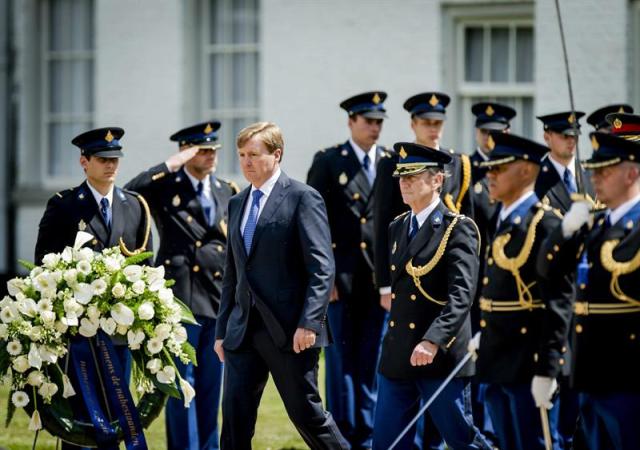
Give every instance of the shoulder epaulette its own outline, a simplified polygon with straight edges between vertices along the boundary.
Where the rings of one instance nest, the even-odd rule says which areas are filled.
[[[560,209],[551,207],[550,205],[542,202],[537,202],[535,206],[540,209],[542,209],[546,212],[551,212],[555,214],[558,217],[562,219],[564,215]]]
[[[234,194],[236,194],[241,191],[240,190],[239,186],[234,181],[222,179],[223,178],[216,178],[220,181],[228,185],[231,189]]]
[[[55,196],[62,198],[71,193],[72,191],[73,193],[73,189],[66,189],[55,193]]]
[[[409,210],[407,211],[406,211],[396,216],[393,220],[394,221],[395,221],[405,216],[410,213],[410,210]]]

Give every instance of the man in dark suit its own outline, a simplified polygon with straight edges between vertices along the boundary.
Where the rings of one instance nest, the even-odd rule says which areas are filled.
[[[118,245],[125,254],[137,251],[152,251],[152,242],[150,232],[151,220],[146,203],[140,195],[120,188],[115,185],[120,159],[123,155],[120,140],[124,133],[123,129],[114,127],[91,130],[76,136],[71,142],[80,148],[80,162],[87,179],[79,186],[56,193],[48,202],[43,216],[40,222],[35,251],[35,262],[40,263],[45,255],[52,252],[60,252],[67,246],[73,246],[78,230],[92,234],[95,238],[85,245],[97,251]],[[116,345],[115,350],[124,372],[124,376],[128,381],[131,365],[130,355],[125,345]],[[88,414],[83,405],[73,413],[88,420]],[[62,449],[76,449],[81,448],[63,441]],[[77,379],[74,371],[70,369],[68,373],[73,383],[77,386]]]
[[[179,144],[179,151],[164,162],[143,172],[129,182],[126,187],[142,194],[148,200],[161,240],[155,265],[164,265],[167,278],[175,280],[174,294],[192,310],[199,325],[186,325],[188,341],[196,350],[197,366],[176,361],[180,374],[195,388],[196,396],[189,409],[185,409],[180,399],[170,398],[167,403],[166,416],[167,444],[170,449],[196,449],[206,450],[219,448],[217,421],[222,377],[222,364],[214,353],[215,329],[220,297],[227,239],[227,220],[226,209],[230,197],[238,192],[237,186],[214,175],[217,163],[219,121],[211,121],[184,128],[169,138]]]
[[[326,205],[336,266],[336,278],[328,315],[335,344],[325,350],[326,366],[327,406],[342,432],[354,448],[369,448],[371,444],[374,410],[376,398],[376,370],[385,312],[380,306],[374,278],[374,248],[373,211],[375,203],[376,165],[389,154],[376,144],[386,115],[384,107],[385,93],[380,91],[362,93],[347,99],[339,105],[348,112],[348,121],[351,137],[346,142],[317,152],[308,173],[307,183],[321,194]]]
[[[329,343],[326,312],[333,283],[334,268],[328,222],[322,198],[315,190],[290,178],[280,170],[284,144],[280,130],[274,123],[260,122],[241,129],[236,142],[243,175],[252,184],[229,202],[229,240],[223,282],[221,303],[216,330],[215,350],[225,363],[221,447],[225,450],[250,450],[261,396],[270,373],[279,392],[289,416],[304,440],[311,449],[349,449],[330,413],[324,411],[317,385],[318,360],[321,348]]]
[[[547,323],[563,323],[566,329],[568,322],[560,309],[556,307],[557,299],[568,299],[564,294],[572,289],[569,278],[559,277],[543,289],[536,268],[536,261],[542,241],[560,222],[559,215],[537,198],[534,188],[541,161],[549,148],[516,135],[493,132],[489,143],[492,148],[489,160],[481,164],[488,168],[489,189],[492,196],[501,202],[497,216],[492,224],[486,268],[480,300],[481,317],[480,326],[482,330],[477,368],[478,381],[488,384],[485,397],[499,447],[517,450],[544,449],[543,425],[530,388],[533,375],[544,375],[553,380],[562,369],[560,364],[548,366],[539,362],[547,352],[567,352],[561,329],[552,349],[539,345]],[[557,420],[557,405],[551,410],[549,425],[554,447],[558,449]]]
[[[579,167],[580,174],[576,174],[576,150],[580,126],[579,120],[585,113],[578,111],[556,113],[537,117],[543,124],[545,142],[549,148],[549,152],[542,162],[540,173],[536,182],[535,191],[540,200],[563,213],[568,210],[572,202],[571,195],[581,191],[593,198],[593,190],[588,176],[583,168]],[[579,180],[583,183],[583,187],[578,186]]]
[[[578,201],[573,204],[561,223],[544,243],[544,250],[538,260],[538,269],[543,276],[552,277],[558,273],[576,273],[577,301],[565,306],[569,313],[573,310],[575,319],[571,329],[572,351],[571,386],[579,392],[581,425],[589,448],[640,449],[640,436],[637,420],[640,415],[640,393],[637,362],[640,355],[638,340],[640,317],[640,289],[637,281],[640,272],[640,144],[621,137],[599,132],[591,133],[593,156],[583,164],[593,171],[592,180],[598,199],[608,208],[594,213],[590,202]],[[562,364],[561,355],[548,353],[543,360],[550,364]],[[552,392],[540,392],[536,402],[549,403]],[[550,328],[557,334],[558,329],[549,323]],[[627,128],[621,120],[618,129]],[[634,132],[628,128],[624,134]],[[547,258],[548,253],[555,257]]]
[[[374,430],[373,449],[387,450],[420,407],[417,399],[426,400],[431,397],[454,367],[464,358],[471,335],[469,313],[474,294],[479,263],[478,256],[479,237],[477,228],[470,218],[453,213],[440,201],[440,192],[444,179],[444,167],[452,160],[448,153],[411,143],[396,143],[394,147],[400,158],[394,176],[399,177],[403,199],[411,208],[411,212],[404,214],[392,222],[389,229],[392,288],[392,299],[389,324],[384,338],[380,364],[379,393]],[[473,424],[468,409],[468,391],[464,377],[473,375],[473,363],[469,362],[438,396],[428,411],[440,434],[451,448],[462,449],[492,448]],[[411,449],[415,431],[406,435],[394,449]]]

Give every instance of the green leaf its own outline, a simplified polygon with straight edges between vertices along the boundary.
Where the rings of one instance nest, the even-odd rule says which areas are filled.
[[[157,389],[166,394],[172,397],[180,399],[181,397],[180,393],[174,383],[170,384],[165,384],[158,382],[155,376],[152,377],[153,382]]]
[[[14,404],[12,403],[11,398],[13,391],[9,390],[7,402],[7,411],[5,424],[5,428],[8,428],[11,422],[15,412],[16,408]]]
[[[194,366],[197,366],[197,361],[196,352],[194,348],[190,343],[186,342],[184,342],[181,347],[183,351],[184,352],[188,355],[189,359],[193,362]]]
[[[19,259],[18,261],[20,265],[21,265],[26,269],[29,271],[33,270],[36,266],[37,268],[36,264],[33,263],[25,260]]]
[[[176,281],[174,279],[170,279],[165,281],[165,287],[168,288],[174,285],[175,285]]]
[[[189,307],[184,304],[181,300],[174,296],[174,300],[181,308],[181,322],[193,325],[199,325]]]
[[[10,365],[10,356],[6,349],[6,341],[2,340],[0,340],[0,376],[5,374],[8,369]]]
[[[124,267],[135,264],[138,264],[147,260],[153,257],[153,252],[144,252],[137,255],[134,255],[126,258],[123,265]]]

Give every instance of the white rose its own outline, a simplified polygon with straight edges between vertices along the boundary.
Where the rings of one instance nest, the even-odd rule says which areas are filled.
[[[40,313],[40,317],[45,327],[50,328],[53,323],[55,322],[56,316],[55,312],[51,311],[43,311]]]
[[[24,298],[17,303],[17,307],[20,312],[24,315],[30,317],[35,317],[37,314],[37,305],[34,299],[28,298]]]
[[[19,355],[22,351],[22,346],[20,342],[15,340],[13,340],[8,343],[6,347],[7,351],[10,355],[15,356]]]
[[[174,327],[173,332],[173,339],[179,344],[181,344],[187,341],[188,336],[185,327],[181,326],[182,325],[178,325]]]
[[[161,364],[162,364],[161,360],[157,358],[152,359],[147,362],[146,367],[152,374],[156,374],[160,370],[162,366]]]
[[[166,384],[170,384],[174,382],[175,378],[175,369],[171,366],[165,366],[163,369],[157,372],[156,377],[160,383]]]
[[[55,267],[59,262],[61,258],[60,255],[53,253],[49,253],[43,257],[43,265],[48,269],[54,269]]]
[[[116,323],[112,318],[108,318],[102,317],[100,320],[100,326],[104,332],[108,334],[109,335],[113,335],[116,329],[117,324]]]
[[[126,290],[125,286],[121,283],[116,283],[113,287],[111,291],[113,296],[116,298],[121,298],[125,296]]]
[[[93,322],[87,318],[83,318],[80,323],[80,327],[79,327],[78,331],[82,336],[86,337],[90,337],[94,336],[97,332],[99,326],[99,322]]]
[[[44,375],[39,370],[35,370],[30,372],[27,378],[27,383],[32,386],[37,387],[41,385],[43,383],[44,379]]]
[[[57,362],[58,356],[55,352],[54,350],[49,347],[45,346],[40,346],[39,349],[40,356],[43,362],[50,364],[54,364]]]
[[[66,270],[63,274],[63,278],[68,285],[71,286],[75,285],[77,281],[77,277],[78,273],[76,269],[68,269],[70,270]]]
[[[94,291],[94,295],[98,296],[102,295],[106,291],[107,285],[106,281],[104,279],[100,278],[95,280],[91,283],[91,285]]]
[[[21,408],[25,406],[29,403],[29,396],[23,391],[17,391],[13,393],[11,398],[12,402],[17,408]]]
[[[13,306],[5,306],[0,312],[0,319],[4,323],[10,323],[14,321],[17,317],[17,312],[14,308]]]
[[[14,296],[21,292],[25,285],[23,280],[18,278],[10,279],[7,283],[7,288],[9,295]]]
[[[5,340],[8,338],[8,329],[7,325],[0,323],[0,339]]]
[[[142,267],[138,265],[129,265],[123,269],[123,273],[125,277],[129,282],[133,283],[141,279],[143,271]]]
[[[58,389],[57,385],[55,383],[45,382],[40,386],[39,390],[38,388],[38,393],[47,401],[51,399],[56,392],[57,394]]]
[[[91,262],[94,258],[94,253],[92,249],[87,247],[83,247],[75,252],[75,256],[76,260],[81,261],[86,261]]]
[[[112,273],[117,271],[121,269],[121,265],[117,258],[109,256],[104,259],[105,269],[106,267],[107,271]]]
[[[87,316],[91,321],[98,322],[100,318],[101,314],[97,307],[95,305],[91,305],[87,307],[86,314]]]
[[[135,332],[131,330],[127,334],[128,345],[130,349],[135,350],[139,349],[141,344],[145,340],[145,336],[144,332],[139,330]]]
[[[142,280],[138,280],[133,283],[131,287],[132,291],[137,294],[143,294],[146,286],[144,281]]]
[[[68,324],[64,322],[66,322],[66,318],[63,318],[59,321],[55,322],[54,326],[56,330],[57,331],[62,334],[66,333],[68,329]],[[77,323],[77,318],[76,321]]]
[[[195,391],[193,387],[185,380],[181,378],[179,381],[180,387],[183,395],[184,405],[185,408],[188,408],[191,402],[195,395]]]
[[[150,354],[156,354],[160,352],[163,348],[163,344],[161,339],[155,338],[153,338],[148,340],[147,345],[147,350],[148,350]]]
[[[63,261],[67,262],[65,263],[69,263],[72,261],[73,257],[73,249],[70,247],[65,247],[61,255]]]
[[[161,288],[158,292],[158,297],[161,303],[165,306],[170,306],[174,301],[174,296],[173,291],[169,288]]]
[[[33,341],[40,341],[42,337],[42,333],[43,331],[42,327],[38,326],[33,326],[29,332],[28,335],[31,339]]]
[[[42,274],[45,270],[45,269],[39,266],[37,266],[30,271],[29,276],[32,280],[36,278],[38,275]]]
[[[22,355],[15,358],[12,365],[13,369],[20,373],[23,373],[28,370],[30,366],[28,360],[26,356]]]
[[[76,298],[68,298],[63,301],[63,307],[66,313],[72,313],[77,315],[78,311],[82,309],[79,303],[74,299]]]
[[[165,340],[169,337],[171,330],[171,326],[168,324],[164,324],[164,323],[156,326],[154,330],[155,336],[157,338],[161,340]]]
[[[32,344],[31,343],[30,348],[28,355],[28,362],[30,366],[39,369],[42,367],[42,361],[40,353],[38,348],[36,344]]]
[[[153,318],[155,313],[153,305],[151,302],[143,302],[138,308],[138,315],[141,320],[149,320]]]
[[[131,326],[134,321],[134,314],[132,310],[124,304],[120,302],[113,306],[110,312],[111,316],[115,321],[119,325]]]
[[[84,261],[79,261],[76,266],[77,271],[83,275],[87,275],[91,273],[92,269],[91,264],[89,261],[83,260]]]

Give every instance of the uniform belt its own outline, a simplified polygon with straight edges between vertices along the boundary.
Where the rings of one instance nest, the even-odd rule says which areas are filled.
[[[494,300],[481,297],[480,300],[480,310],[487,312],[509,312],[530,310],[544,308],[545,306],[542,300],[535,300],[529,305],[524,306],[519,300],[511,301]]]
[[[576,315],[583,316],[598,314],[621,314],[636,313],[640,312],[640,306],[622,303],[604,303],[582,302],[576,302],[574,305],[574,311]]]

